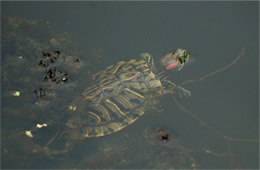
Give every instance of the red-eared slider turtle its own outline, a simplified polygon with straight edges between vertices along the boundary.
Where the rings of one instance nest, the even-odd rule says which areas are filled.
[[[181,95],[190,96],[190,92],[176,85],[172,82],[166,79],[165,73],[169,70],[176,69],[180,70],[183,66],[190,58],[190,54],[184,49],[177,49],[176,51],[168,54],[162,58],[159,62],[155,63],[153,58],[150,54],[146,53],[141,54],[141,59],[137,60],[133,59],[129,61],[121,61],[114,65],[109,66],[104,70],[95,74],[94,79],[91,86],[90,86],[69,106],[70,110],[74,112],[71,119],[66,124],[79,138],[88,137],[98,137],[107,135],[118,131],[131,124],[144,114],[147,105],[150,105],[149,101],[156,96],[161,96],[168,93],[174,93],[176,88]]]
[[[118,131],[131,124],[134,122],[144,114],[147,108],[153,105],[153,100],[165,94],[174,94],[177,90],[180,95],[189,96],[190,92],[176,85],[172,82],[167,80],[166,73],[171,70],[176,69],[180,70],[190,58],[190,54],[185,49],[178,49],[174,52],[170,53],[163,57],[160,61],[156,62],[150,54],[146,53],[141,54],[140,60],[121,61],[114,65],[109,66],[104,70],[94,75],[92,85],[82,92],[81,96],[75,99],[68,107],[68,113],[64,113],[61,119],[56,124],[42,122],[41,124],[37,124],[35,128],[28,131],[26,131],[26,135],[32,138],[37,128],[44,128],[52,126],[59,129],[52,139],[51,139],[45,144],[44,151],[49,154],[56,153],[63,153],[68,151],[73,141],[90,137],[98,137],[108,135]],[[63,136],[67,136],[66,142],[64,150],[56,151],[51,151],[48,146],[57,138],[61,136],[60,131]],[[38,146],[37,144],[37,150],[41,150]]]

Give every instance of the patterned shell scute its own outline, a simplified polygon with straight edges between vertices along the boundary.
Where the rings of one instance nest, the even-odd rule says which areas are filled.
[[[160,81],[151,70],[151,67],[146,59],[138,60],[133,60],[135,59],[126,62],[124,61],[119,62],[115,65],[110,66],[95,75],[93,85],[86,89],[81,96],[84,103],[86,103],[85,114],[87,114],[88,119],[84,128],[84,137],[95,137],[104,136],[118,131],[137,120],[141,116],[144,114],[144,105],[147,100],[144,94],[149,90],[155,90],[162,94],[162,85]]]

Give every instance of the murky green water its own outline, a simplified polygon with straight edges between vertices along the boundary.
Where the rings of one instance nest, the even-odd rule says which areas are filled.
[[[169,168],[202,169],[230,168],[253,169],[259,169],[259,65],[259,48],[258,35],[259,25],[259,2],[3,2],[2,6],[1,27],[2,32],[1,79],[1,168],[134,168],[165,169]],[[169,79],[178,84],[188,80],[197,80],[199,77],[225,67],[238,57],[242,48],[246,48],[246,53],[227,69],[203,80],[183,85],[187,89],[191,90],[192,96],[188,98],[181,98],[176,95],[177,104],[172,96],[164,96],[156,110],[149,111],[137,121],[123,130],[108,136],[97,138],[89,138],[82,140],[72,140],[73,144],[66,153],[48,155],[43,146],[47,145],[55,149],[60,149],[72,136],[63,135],[65,117],[68,105],[90,84],[93,73],[104,69],[108,66],[122,60],[138,59],[140,53],[147,52],[151,53],[157,61],[167,53],[177,48],[184,48],[190,50],[193,60],[179,72],[173,72]],[[55,128],[44,130],[36,130],[33,138],[26,136],[24,132],[46,121]],[[53,56],[57,55],[56,49],[61,52],[60,58],[52,62],[44,57],[48,51]],[[178,103],[185,107],[179,107]]]

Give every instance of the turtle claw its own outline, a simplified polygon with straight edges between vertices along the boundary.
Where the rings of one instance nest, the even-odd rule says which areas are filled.
[[[186,97],[190,97],[191,96],[191,92],[188,90],[181,87],[178,87],[177,90],[177,92],[180,97],[185,96]]]
[[[165,93],[172,93],[170,94],[178,93],[178,94],[181,98],[182,96],[189,97],[191,96],[191,92],[189,90],[185,89],[182,87],[177,85],[170,81],[166,80],[162,81],[165,83],[165,87],[167,87],[163,90],[165,90]]]

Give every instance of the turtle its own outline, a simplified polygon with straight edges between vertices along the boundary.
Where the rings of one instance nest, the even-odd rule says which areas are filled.
[[[65,124],[78,138],[99,137],[108,135],[119,131],[133,123],[145,113],[147,106],[152,105],[151,100],[157,96],[162,96],[166,94],[174,94],[177,90],[180,95],[189,96],[191,95],[190,91],[179,86],[167,79],[166,72],[174,69],[181,70],[185,63],[189,62],[190,56],[188,51],[184,49],[177,49],[177,50],[166,55],[159,61],[155,63],[151,54],[147,53],[142,53],[139,60],[133,59],[126,61],[121,61],[114,65],[109,66],[106,69],[95,74],[93,80],[92,84],[83,91],[80,97],[76,98],[70,106],[69,104],[69,110],[73,112],[73,117]]]
[[[33,138],[36,133],[41,134],[38,129],[46,129],[55,135],[45,143],[42,139],[38,140],[44,145],[32,144],[34,148],[32,152],[43,152],[50,155],[64,153],[68,152],[71,148],[74,142],[87,138],[99,137],[109,135],[119,131],[138,120],[147,110],[150,107],[154,105],[153,100],[157,101],[158,98],[166,94],[174,94],[177,92],[182,96],[191,96],[190,91],[178,86],[167,78],[167,73],[172,70],[181,70],[191,57],[188,51],[184,49],[179,49],[166,55],[157,62],[155,62],[151,54],[145,53],[140,54],[140,59],[132,59],[128,61],[119,61],[117,64],[109,66],[105,69],[93,75],[93,82],[82,92],[80,96],[75,98],[71,103],[66,106],[66,111],[61,114],[48,114],[53,116],[48,121],[37,124],[34,128],[25,132],[26,136]],[[60,150],[52,149],[56,147],[50,146],[53,141],[61,138],[66,142],[62,144],[58,144]]]

